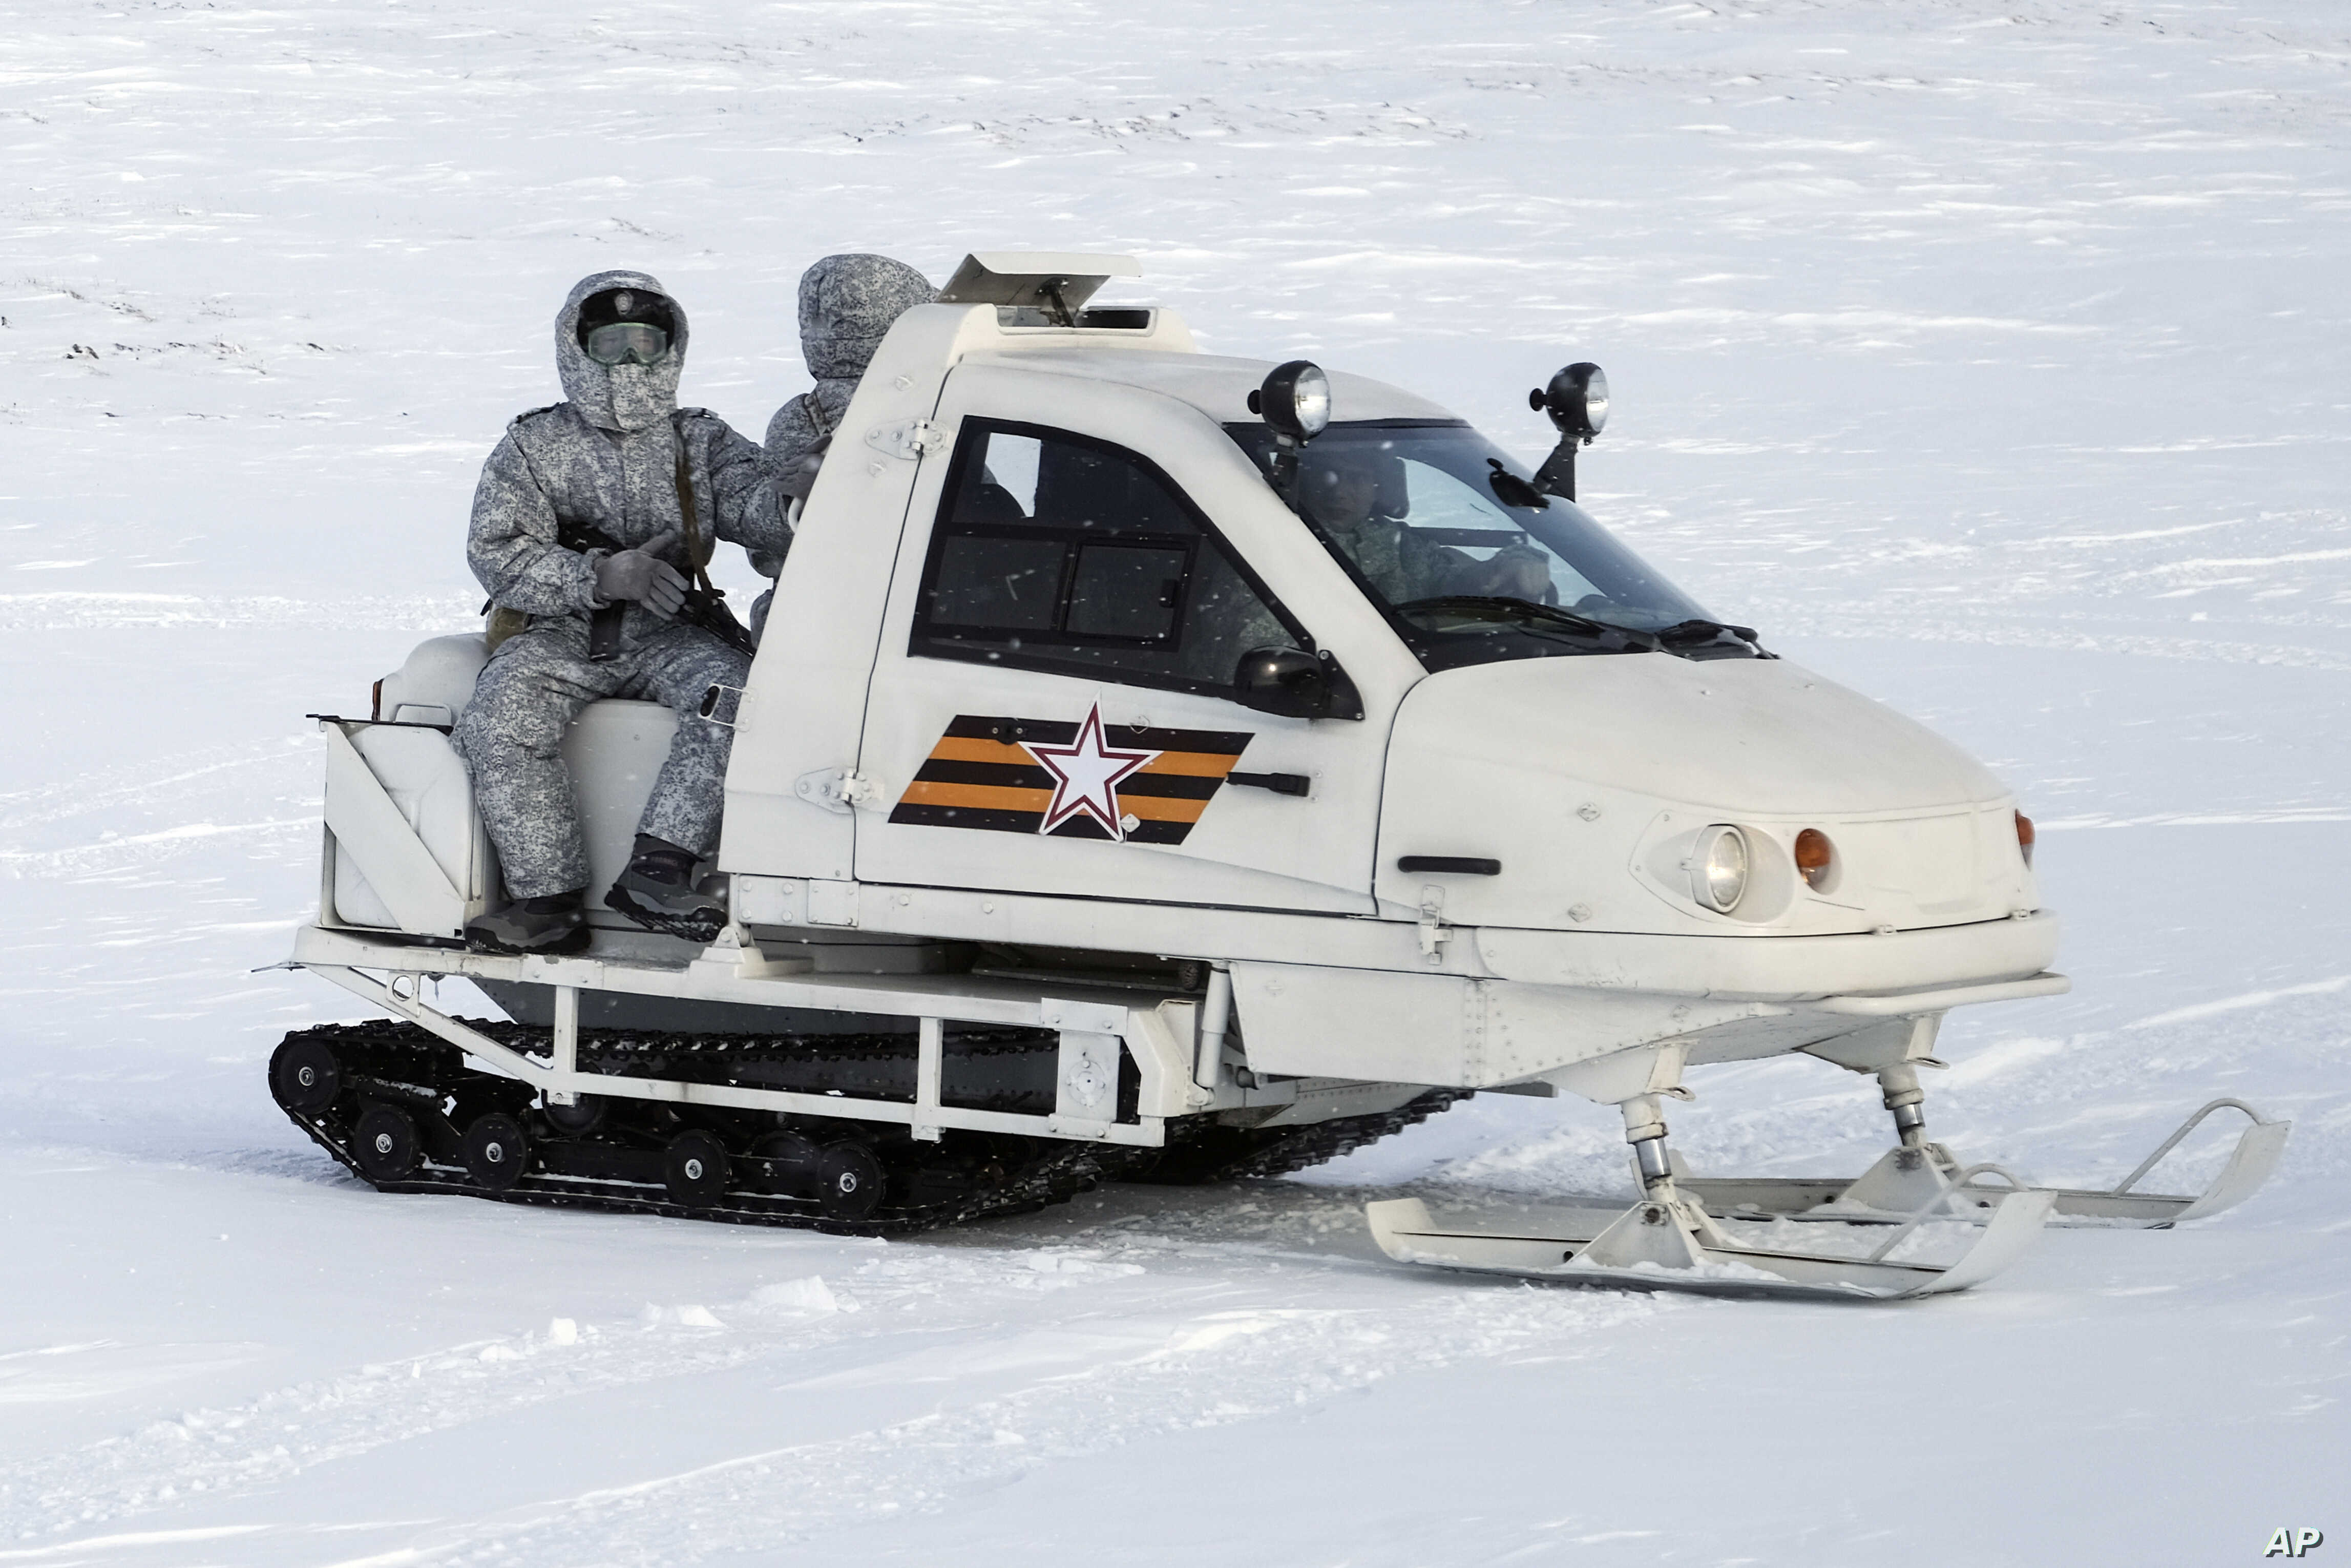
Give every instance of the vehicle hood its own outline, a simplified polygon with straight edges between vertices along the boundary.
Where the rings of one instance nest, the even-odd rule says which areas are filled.
[[[1428,676],[1404,697],[1390,741],[1374,889],[1383,904],[1411,910],[1440,892],[1447,919],[1476,924],[1738,936],[1911,928],[2004,917],[2034,903],[2030,873],[2016,845],[2011,793],[1989,770],[1928,728],[1787,660],[1692,660],[1650,653],[1525,660],[1461,667]],[[1712,824],[1736,824],[1748,835],[1756,862],[1755,892],[1734,918],[1699,906],[1689,894],[1689,845]],[[1836,865],[1822,884],[1807,884],[1794,869],[1792,843],[1807,826],[1826,832],[1836,847]],[[1401,870],[1405,856],[1501,862],[1499,874],[1427,875]]]
[[[1866,813],[1978,804],[2003,800],[2008,791],[1994,775],[1949,742],[1892,709],[1783,659],[1687,660],[1661,653],[1521,660],[1448,670],[1416,685],[1405,700],[1398,723],[1418,744],[1659,797],[1696,806],[1767,813]]]

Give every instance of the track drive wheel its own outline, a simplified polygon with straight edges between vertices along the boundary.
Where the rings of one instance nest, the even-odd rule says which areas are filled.
[[[490,1191],[505,1191],[513,1187],[525,1173],[528,1161],[528,1139],[523,1128],[515,1117],[502,1113],[488,1113],[475,1119],[465,1134],[463,1149],[465,1166],[473,1180]]]
[[[696,1130],[682,1133],[668,1145],[665,1160],[665,1184],[671,1199],[682,1206],[692,1208],[709,1207],[717,1203],[727,1189],[730,1173],[729,1161],[723,1145],[709,1132]]]
[[[380,1103],[368,1105],[358,1119],[350,1143],[350,1152],[365,1176],[378,1183],[403,1180],[414,1172],[420,1161],[420,1143],[414,1121],[402,1110]]]
[[[886,1171],[872,1148],[856,1139],[844,1139],[825,1146],[820,1152],[815,1168],[820,1185],[816,1195],[822,1211],[830,1218],[846,1220],[863,1219],[881,1204],[886,1190]]]
[[[340,1068],[329,1048],[313,1036],[295,1035],[284,1040],[274,1054],[269,1071],[272,1092],[282,1108],[296,1113],[316,1114],[330,1107],[341,1090]]]

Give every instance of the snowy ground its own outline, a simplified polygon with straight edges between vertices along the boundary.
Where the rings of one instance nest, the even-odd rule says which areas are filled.
[[[0,4],[0,655],[11,711],[0,783],[0,1564],[1008,1563],[2026,1564],[2252,1563],[2279,1525],[2350,1532],[2351,1280],[2351,22],[2328,0],[2165,5],[2039,0],[1701,4],[643,5],[596,16],[549,0],[308,5]],[[319,752],[299,715],[354,706],[421,633],[462,626],[476,600],[456,545],[474,473],[506,417],[554,397],[544,323],[576,276],[622,263],[659,272],[695,315],[686,392],[753,432],[800,380],[790,287],[817,254],[876,247],[944,274],[967,247],[1131,250],[1211,349],[1318,358],[1424,388],[1531,455],[1544,444],[1522,392],[1569,358],[1609,367],[1617,422],[1583,464],[1587,499],[1702,600],[1800,660],[1922,717],[1998,765],[2042,821],[2045,891],[2067,917],[2071,997],[1955,1018],[1931,1108],[1939,1135],[2047,1178],[2120,1175],[2187,1108],[2229,1092],[2298,1119],[2278,1182],[2241,1211],[2174,1233],[2064,1232],[1980,1292],[1896,1310],[1718,1303],[1455,1282],[1376,1261],[1355,1206],[1396,1189],[1446,1203],[1622,1184],[1621,1148],[1600,1108],[1489,1098],[1306,1179],[1206,1194],[1112,1189],[1053,1214],[891,1245],[372,1195],[336,1175],[269,1105],[261,1064],[286,1028],[344,1012],[322,983],[266,974],[314,898]],[[1884,1132],[1863,1081],[1780,1063],[1708,1073],[1675,1130],[1701,1169],[1857,1170]]]

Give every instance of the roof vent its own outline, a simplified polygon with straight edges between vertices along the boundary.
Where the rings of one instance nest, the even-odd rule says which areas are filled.
[[[1111,278],[1142,277],[1140,263],[1131,256],[1067,253],[972,253],[966,257],[936,298],[941,303],[982,304],[1040,309],[1055,326],[1073,326],[1083,305]]]

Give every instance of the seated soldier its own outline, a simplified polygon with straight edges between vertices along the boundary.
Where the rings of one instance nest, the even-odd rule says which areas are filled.
[[[878,255],[847,254],[824,257],[805,271],[799,286],[798,318],[804,361],[817,386],[788,401],[772,417],[766,433],[762,467],[787,503],[807,497],[831,437],[881,340],[904,311],[935,298],[935,289],[923,275],[904,264]],[[770,579],[780,570],[784,551],[754,551],[754,567]],[[756,603],[751,616],[754,633],[763,631],[772,591]]]
[[[1310,450],[1301,465],[1300,497],[1301,507],[1391,605],[1447,596],[1501,596],[1541,601],[1552,586],[1547,555],[1522,543],[1506,548],[1482,562],[1458,549],[1426,539],[1402,517],[1384,515],[1378,505],[1383,492],[1403,494],[1403,461],[1393,454],[1340,449]]]
[[[497,642],[451,738],[467,765],[511,903],[467,925],[469,946],[504,953],[571,953],[587,946],[583,903],[590,873],[573,787],[559,750],[567,727],[589,703],[611,696],[660,701],[680,716],[675,737],[641,819],[632,861],[604,901],[643,927],[709,941],[725,922],[721,902],[696,890],[693,871],[716,845],[732,729],[699,716],[700,700],[714,684],[741,688],[748,674],[747,638],[691,575],[705,569],[716,538],[780,553],[786,542],[754,445],[706,410],[676,407],[675,394],[689,336],[684,313],[649,275],[607,271],[573,287],[556,320],[556,361],[569,401],[517,417],[486,463],[473,505],[467,559],[513,632]]]

